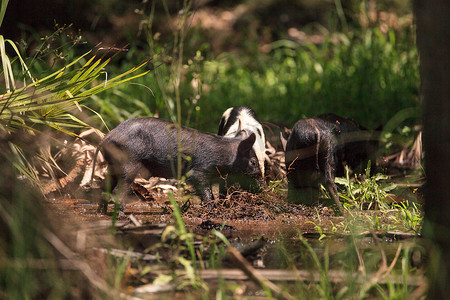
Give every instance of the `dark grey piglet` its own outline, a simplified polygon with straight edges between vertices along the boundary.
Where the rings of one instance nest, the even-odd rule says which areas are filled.
[[[286,144],[285,160],[287,172],[288,186],[288,199],[292,202],[311,205],[318,200],[318,188],[321,183],[327,188],[334,200],[338,203],[337,194],[337,188],[334,182],[335,172],[335,163],[334,153],[336,145],[336,140],[324,120],[312,118],[300,120],[295,124],[289,137]]]
[[[335,157],[336,165],[336,176],[342,177],[345,176],[345,166],[348,166],[354,172],[363,173],[369,161],[375,163],[377,151],[379,146],[378,137],[376,132],[369,131],[364,127],[359,124],[352,119],[346,117],[342,117],[332,113],[317,115],[314,119],[319,119],[325,122],[326,125],[336,139]],[[373,164],[371,170],[375,170],[375,164]]]
[[[340,205],[337,196],[337,188],[334,182],[335,175],[345,176],[344,166],[348,166],[354,171],[363,169],[369,160],[375,161],[375,156],[378,145],[376,134],[368,131],[351,119],[328,113],[305,119],[299,120],[294,126],[285,146],[285,160],[287,169],[288,187],[288,199],[293,202],[311,204],[317,201],[318,187],[321,183],[326,187],[337,204]]]
[[[213,199],[211,184],[218,181],[220,177],[229,174],[239,174],[243,182],[250,184],[258,184],[252,179],[261,177],[261,172],[258,166],[258,160],[252,148],[255,141],[255,133],[244,139],[236,138],[226,138],[184,127],[178,130],[175,124],[165,120],[149,117],[147,118],[131,119],[123,122],[106,135],[101,145],[109,165],[110,188],[111,192],[118,184],[121,191],[122,202],[131,191],[131,186],[137,174],[146,170],[152,176],[170,178],[177,178],[177,157],[181,154],[182,168],[182,174],[186,175],[187,182],[193,185],[197,194],[204,203]],[[106,204],[104,200],[99,206],[100,212],[106,212]]]

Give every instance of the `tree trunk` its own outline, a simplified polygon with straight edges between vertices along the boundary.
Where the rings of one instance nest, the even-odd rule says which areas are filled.
[[[428,273],[430,284],[429,299],[445,299],[449,297],[447,285],[450,281],[449,273],[450,269],[450,168],[449,160],[450,156],[450,62],[449,58],[450,52],[450,0],[414,0],[417,28],[417,42],[420,58],[421,92],[423,99],[424,143],[425,157],[425,167],[427,179],[425,190],[425,220],[422,234],[434,245],[430,248]]]

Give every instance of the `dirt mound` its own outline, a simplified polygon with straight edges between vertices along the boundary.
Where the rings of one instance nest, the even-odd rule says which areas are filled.
[[[288,203],[278,195],[270,192],[266,193],[254,194],[244,191],[235,189],[229,193],[225,199],[217,199],[210,203],[199,205],[191,205],[185,212],[185,216],[191,218],[200,218],[204,220],[211,218],[217,219],[238,220],[246,220],[269,221],[294,215],[295,216],[309,217],[318,214],[331,216],[335,214],[332,209],[321,205],[313,207]]]

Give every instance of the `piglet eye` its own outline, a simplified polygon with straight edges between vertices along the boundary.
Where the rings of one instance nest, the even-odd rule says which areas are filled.
[[[256,158],[255,160],[254,158],[250,160],[250,162],[252,166],[256,166],[257,164]]]

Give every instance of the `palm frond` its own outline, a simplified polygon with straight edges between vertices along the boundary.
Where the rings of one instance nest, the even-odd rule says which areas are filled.
[[[16,52],[25,74],[31,78],[30,83],[16,89],[10,60],[5,51],[5,41],[0,34],[0,53],[6,86],[6,93],[0,96],[0,132],[12,133],[19,129],[31,133],[39,133],[47,128],[51,128],[77,138],[77,129],[91,126],[74,112],[94,112],[84,105],[79,105],[81,101],[120,84],[145,75],[151,71],[142,69],[148,61],[145,61],[139,65],[118,75],[106,82],[98,79],[105,71],[106,66],[111,62],[111,58],[92,56],[81,67],[77,67],[78,63],[92,53],[92,50],[75,59],[64,67],[45,77],[33,79],[29,71],[16,48],[8,41]],[[11,143],[11,150],[17,159],[13,163],[17,170],[28,178],[35,185],[40,188],[38,173],[33,163],[28,160],[19,146]],[[48,149],[41,149],[40,153],[35,155],[56,183],[59,183],[53,171],[59,168]]]
[[[111,79],[107,82],[97,80],[100,75],[104,73],[104,69],[111,60],[110,58],[104,60],[95,56],[91,57],[81,68],[71,68],[76,63],[91,52],[87,52],[63,68],[40,80],[36,80],[27,86],[7,93],[0,96],[0,125],[7,126],[13,129],[17,127],[23,127],[25,123],[32,127],[43,124],[64,132],[69,133],[65,128],[88,127],[89,125],[84,122],[73,114],[73,109],[82,110],[79,102],[87,98],[120,84],[145,75],[150,72],[150,70],[139,72],[145,66],[148,61],[145,61],[139,65]]]

